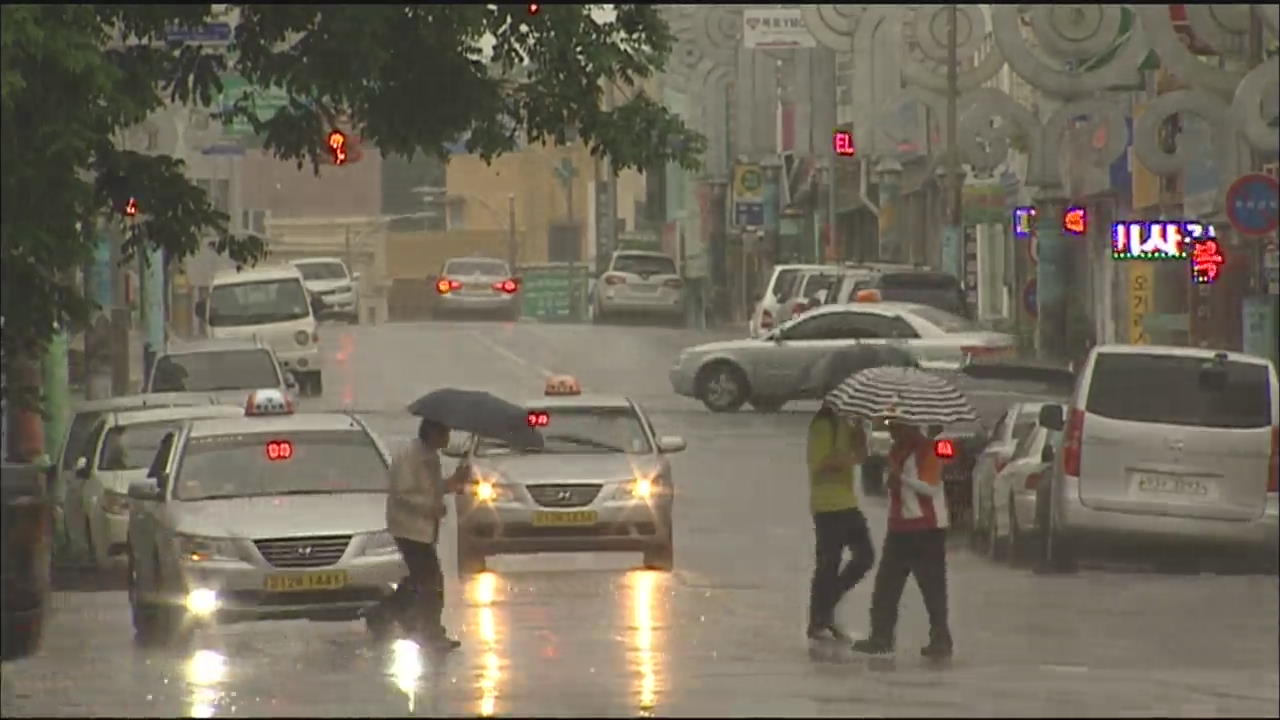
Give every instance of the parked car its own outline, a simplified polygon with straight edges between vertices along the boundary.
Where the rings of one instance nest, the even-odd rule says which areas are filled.
[[[964,288],[956,277],[948,273],[920,268],[908,270],[888,270],[876,273],[866,280],[858,282],[851,288],[852,298],[856,302],[859,290],[876,290],[875,297],[879,301],[906,302],[923,304],[972,320],[973,316]]]
[[[1068,407],[1061,453],[1037,493],[1037,527],[1047,528],[1041,559],[1049,569],[1073,570],[1079,553],[1086,549],[1223,548],[1238,556],[1254,554],[1274,568],[1278,552],[1280,421],[1280,393],[1275,366],[1267,359],[1245,354],[1196,348],[1149,345],[1100,345],[1089,352]]]
[[[904,264],[878,263],[847,263],[839,272],[830,290],[824,298],[823,304],[844,304],[854,302],[856,298],[855,288],[869,287],[875,275],[888,271],[909,272],[915,270],[926,269]]]
[[[435,303],[432,311],[435,318],[464,314],[492,314],[511,321],[519,319],[521,308],[520,279],[516,277],[505,260],[486,257],[463,257],[446,260],[435,281]]]
[[[775,316],[776,322],[780,325],[808,311],[821,304],[820,295],[824,296],[829,291],[837,276],[836,267],[829,266],[818,269],[805,270],[800,273],[796,281],[791,284],[791,289],[786,298],[779,304]]]
[[[1036,497],[1040,483],[1049,469],[1060,441],[1060,432],[1051,426],[1057,424],[1052,418],[1062,418],[1062,405],[1050,402],[1039,404],[1033,425],[1018,441],[1007,462],[994,477],[982,511],[984,518],[981,531],[975,531],[971,536],[979,538],[981,551],[993,560],[1008,559],[1012,565],[1031,558],[1039,528],[1036,523]]]
[[[46,489],[47,475],[45,469],[37,465],[10,463],[6,461],[0,471],[0,489],[2,496],[3,561],[0,565],[0,642],[2,659],[6,662],[27,657],[38,651],[49,611],[51,558],[53,541],[52,502]]]
[[[685,316],[686,292],[673,258],[661,253],[645,251],[624,250],[613,253],[608,268],[595,285],[593,304],[593,317],[596,322],[603,322],[620,315],[646,315],[663,317],[675,323],[683,324]]]
[[[360,311],[358,285],[360,273],[351,273],[343,260],[335,257],[317,257],[290,261],[301,272],[304,285],[309,293],[318,298],[321,304],[320,317],[324,318],[335,317],[343,318],[352,324],[358,324]]]
[[[292,397],[299,387],[293,373],[283,368],[271,346],[256,339],[236,340],[204,341],[171,346],[167,351],[156,358],[146,386],[146,392],[198,392],[212,394],[220,403],[239,404],[248,392],[262,388],[275,388]]]
[[[906,303],[866,303],[818,308],[760,338],[711,343],[687,348],[679,356],[668,374],[675,393],[700,399],[712,412],[734,412],[750,399],[753,405],[776,409],[792,399],[814,399],[820,397],[829,373],[826,366],[834,350],[862,343],[899,343],[915,356],[923,367],[959,367],[966,355],[1012,353],[1015,340],[1008,335],[984,331],[966,320],[926,306]]]
[[[774,266],[773,271],[762,295],[754,307],[748,327],[749,337],[758,337],[780,325],[777,317],[782,303],[791,295],[794,285],[800,274],[806,271],[824,269],[832,266],[804,264],[785,264]]]

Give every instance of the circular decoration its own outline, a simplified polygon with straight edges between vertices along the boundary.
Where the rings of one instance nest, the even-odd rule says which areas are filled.
[[[1232,97],[1245,72],[1237,70],[1224,70],[1202,61],[1189,50],[1174,29],[1167,5],[1135,5],[1131,7],[1139,19],[1143,31],[1158,54],[1161,64],[1180,79],[1194,87],[1210,91],[1227,98]]]
[[[992,23],[995,41],[1003,57],[1013,71],[1036,88],[1056,98],[1067,100],[1086,97],[1110,87],[1138,85],[1142,79],[1138,68],[1149,50],[1143,26],[1137,23],[1110,63],[1085,72],[1065,71],[1058,62],[1047,62],[1036,53],[1023,35],[1021,9],[1016,5],[995,5],[992,10]],[[1115,32],[1108,35],[1115,21],[1098,15],[1094,35],[1087,35],[1089,14],[1094,6],[1085,6],[1085,14],[1078,23],[1069,23],[1071,15],[1062,21],[1066,28],[1057,28],[1052,14],[1040,20],[1038,31],[1033,23],[1032,33],[1040,45],[1059,53],[1074,57],[1088,57],[1099,44],[1108,49],[1118,36],[1118,24],[1114,24]],[[1048,13],[1048,6],[1040,6],[1035,12]],[[1160,5],[1157,9],[1164,12],[1167,20],[1167,8]],[[1112,9],[1099,9],[1100,14],[1110,13]]]
[[[1119,35],[1122,17],[1121,5],[1046,4],[1037,6],[1032,10],[1030,19],[1031,29],[1042,50],[1050,57],[1063,61],[1081,61],[1097,56],[1107,51]]]
[[[928,5],[917,7],[908,19],[917,44],[924,55],[931,60],[945,65],[949,60],[949,40],[950,10],[948,5]],[[957,40],[956,57],[962,61],[978,53],[987,31],[987,24],[979,6],[970,4],[956,6],[957,30]]]
[[[977,172],[990,172],[1007,160],[1010,139],[1020,135],[1028,140],[1029,147],[1034,148],[1038,146],[1039,123],[1031,111],[1020,105],[1004,92],[994,88],[981,88],[964,95],[961,115],[958,122],[957,133],[962,156]]]
[[[1222,54],[1239,58],[1247,58],[1250,15],[1248,5],[1234,4],[1195,4],[1185,4],[1188,24],[1192,33],[1198,38]]]
[[[1151,172],[1161,175],[1172,175],[1181,171],[1194,154],[1206,152],[1204,148],[1180,145],[1175,153],[1167,153],[1158,145],[1159,126],[1171,115],[1182,113],[1195,115],[1208,122],[1213,129],[1215,138],[1224,138],[1229,136],[1223,130],[1225,122],[1225,113],[1221,102],[1205,91],[1183,89],[1162,94],[1148,104],[1142,114],[1135,120],[1133,129],[1134,151],[1137,157]],[[1219,149],[1215,148],[1209,152],[1216,153]]]
[[[825,5],[802,5],[802,16],[811,34],[824,46],[837,51],[852,52],[854,32],[865,11],[865,6],[844,4],[838,5],[823,4]]]
[[[1111,101],[1092,99],[1074,102],[1058,109],[1044,126],[1049,134],[1045,137],[1051,147],[1057,148],[1065,133],[1068,125],[1076,118],[1086,117],[1082,125],[1076,126],[1089,137],[1089,142],[1079,149],[1085,154],[1085,163],[1093,167],[1106,168],[1126,151],[1128,132],[1124,116]],[[1102,142],[1095,144],[1095,139]]]
[[[1280,74],[1280,57],[1273,57],[1249,72],[1237,88],[1231,107],[1232,114],[1249,144],[1256,150],[1262,152],[1275,152],[1280,149],[1280,140],[1274,126],[1280,107],[1280,87],[1275,80]]]
[[[698,14],[702,15],[705,23],[704,36],[710,44],[709,49],[717,54],[732,55],[742,43],[742,14],[741,10],[723,6],[711,6],[697,9]]]
[[[1241,177],[1231,184],[1226,194],[1225,209],[1229,221],[1239,234],[1251,237],[1265,236],[1275,231],[1280,225],[1280,185],[1274,177],[1260,173],[1251,173]]]

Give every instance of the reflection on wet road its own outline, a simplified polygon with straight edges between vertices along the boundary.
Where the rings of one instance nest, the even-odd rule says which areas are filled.
[[[921,663],[916,650],[928,637],[923,608],[913,585],[904,593],[896,669],[878,672],[862,663],[812,663],[802,633],[814,547],[803,470],[803,436],[813,403],[790,404],[782,413],[710,414],[699,403],[672,395],[664,373],[681,347],[711,338],[673,329],[466,323],[427,323],[368,327],[326,326],[320,333],[328,354],[325,396],[303,402],[304,409],[355,409],[394,448],[413,434],[416,424],[402,410],[418,394],[443,385],[484,388],[514,399],[539,395],[545,372],[571,372],[590,390],[627,394],[648,407],[659,433],[685,436],[689,451],[672,457],[677,499],[674,508],[676,571],[667,573],[638,570],[638,553],[491,557],[489,572],[458,581],[453,531],[446,531],[439,548],[446,579],[446,626],[464,645],[443,658],[405,641],[374,644],[360,623],[259,622],[199,630],[189,647],[162,651],[134,647],[127,596],[119,580],[57,592],[45,646],[36,657],[3,668],[4,716],[562,716],[711,715],[756,716],[1275,715],[1280,696],[1277,653],[1279,584],[1274,576],[1161,575],[1132,568],[1087,568],[1073,576],[1042,576],[985,561],[956,546],[949,553],[951,613],[958,655],[942,672]],[[871,579],[849,594],[839,613],[853,633],[866,628]],[[885,505],[875,498],[863,504],[878,548],[884,529]]]

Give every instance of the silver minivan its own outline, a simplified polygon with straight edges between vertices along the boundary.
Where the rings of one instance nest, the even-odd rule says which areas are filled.
[[[1049,524],[1043,558],[1051,568],[1072,569],[1077,548],[1085,541],[1108,541],[1122,547],[1217,546],[1275,561],[1278,550],[1277,454],[1280,449],[1280,395],[1275,367],[1268,359],[1238,353],[1192,348],[1148,345],[1102,345],[1089,354],[1067,410],[1061,452],[1052,464],[1051,479],[1037,495],[1037,513]]]

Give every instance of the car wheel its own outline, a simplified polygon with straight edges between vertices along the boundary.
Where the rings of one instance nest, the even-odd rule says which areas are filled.
[[[359,312],[357,311],[349,315],[347,319],[349,325],[360,325]]]
[[[1016,567],[1022,566],[1029,557],[1029,549],[1028,536],[1022,532],[1019,526],[1012,498],[1010,498],[1009,507],[1009,534],[1007,544],[1007,559],[1010,565]]]
[[[988,521],[985,535],[984,554],[993,561],[999,561],[1004,559],[1007,547],[1004,539],[999,536],[998,525],[993,504],[986,508],[986,514]]]
[[[977,554],[983,554],[985,548],[986,536],[986,521],[981,510],[981,505],[975,504],[975,508],[972,526],[969,533],[969,543],[970,550]]]
[[[1054,572],[1072,573],[1078,570],[1076,551],[1071,539],[1054,527],[1052,509],[1053,495],[1051,483],[1042,483],[1043,490],[1037,493],[1037,524],[1041,528],[1038,557],[1035,568],[1037,572],[1047,573]]]
[[[787,399],[765,398],[751,398],[750,403],[755,410],[762,413],[777,413],[787,403]]]
[[[395,631],[395,623],[388,613],[380,608],[371,608],[364,616],[366,630],[375,642],[381,642],[390,638]]]
[[[864,494],[871,496],[884,496],[886,492],[884,478],[884,462],[878,458],[871,458],[862,464],[862,481]]]
[[[37,653],[41,645],[45,620],[48,615],[48,602],[51,579],[53,536],[52,523],[46,523],[43,532],[43,537],[32,558],[32,568],[39,598],[39,609],[28,622],[15,622],[15,617],[6,611],[3,615],[3,622],[0,628],[0,660],[7,662],[28,657]]]
[[[93,535],[91,519],[86,516],[84,529],[87,552],[87,561],[90,566],[99,570],[104,569],[105,563],[100,562],[98,548]]]
[[[482,553],[476,551],[463,542],[459,542],[457,548],[457,562],[459,578],[463,579],[486,572],[486,556]]]
[[[309,395],[313,397],[320,397],[323,393],[323,378],[321,372],[317,371],[308,374],[308,383]]]
[[[139,585],[134,556],[131,550],[127,553],[127,585],[133,626],[135,631],[135,640],[141,645],[155,645],[163,641],[164,636],[163,618],[157,606],[142,600]]]
[[[704,369],[699,376],[697,386],[697,394],[707,408],[714,412],[735,412],[745,403],[748,395],[748,383],[742,371],[730,363],[721,362]]]
[[[593,307],[592,319],[593,324],[601,325],[606,324],[608,319],[603,309],[598,304]]]

